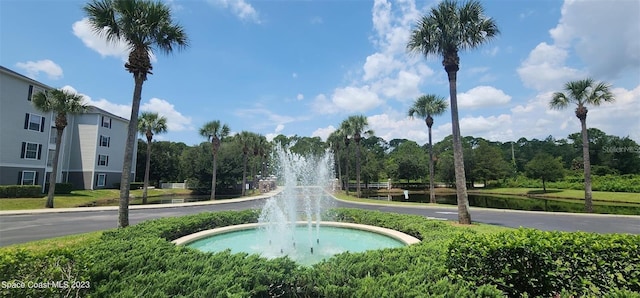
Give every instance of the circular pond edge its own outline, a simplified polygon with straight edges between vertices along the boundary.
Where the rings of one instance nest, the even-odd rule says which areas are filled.
[[[406,245],[412,245],[420,242],[420,240],[414,237],[404,233],[391,229],[375,226],[351,223],[341,222],[321,221],[319,226],[328,227],[334,227],[356,229],[376,233],[390,237],[402,242]],[[257,228],[268,224],[254,223],[250,223],[248,224],[244,224],[228,226],[212,229],[202,231],[181,237],[171,242],[177,245],[185,245],[200,239],[221,234],[237,231]],[[297,221],[297,226],[309,224],[305,221]]]

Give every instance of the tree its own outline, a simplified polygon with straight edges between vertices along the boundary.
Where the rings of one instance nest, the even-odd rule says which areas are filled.
[[[443,66],[448,75],[452,121],[453,142],[458,210],[458,216],[460,224],[471,224],[471,219],[467,194],[463,157],[463,151],[460,138],[460,126],[458,118],[457,93],[457,73],[459,69],[458,50],[474,49],[487,42],[500,33],[494,20],[484,16],[484,10],[479,1],[472,0],[459,7],[455,0],[446,0],[441,2],[419,21],[412,33],[406,48],[412,52],[423,54],[427,56],[436,54],[443,57]]]
[[[165,133],[167,130],[167,121],[166,117],[157,115],[158,113],[147,112],[143,112],[139,118],[138,127],[138,132],[145,135],[147,140],[147,150],[145,171],[144,180],[142,200],[142,204],[147,204],[147,191],[149,183],[149,178],[151,155],[151,147],[153,136],[154,134]]]
[[[335,163],[337,164],[338,176],[338,181],[342,182],[341,160],[340,157],[341,143],[343,143],[344,137],[344,133],[341,129],[337,129],[329,135],[327,139],[327,141],[330,145],[331,148],[334,153],[335,157]]]
[[[221,125],[220,120],[215,120],[206,123],[199,129],[199,134],[207,139],[211,143],[212,147],[213,163],[212,170],[211,189],[210,200],[215,200],[215,191],[217,175],[217,169],[218,153],[221,145],[222,139],[229,135],[230,129],[227,124]]]
[[[586,105],[590,105],[597,106],[604,102],[614,102],[613,94],[610,91],[610,85],[602,82],[596,82],[590,78],[582,80],[567,82],[564,88],[565,93],[559,92],[555,92],[550,102],[551,109],[564,109],[570,104],[576,104],[575,114],[581,123],[582,144],[583,154],[585,192],[585,212],[593,212],[591,177],[589,146],[589,140],[587,130],[586,121],[588,109]]]
[[[52,165],[52,171],[49,178],[49,186],[46,204],[45,205],[46,208],[54,208],[54,196],[57,177],[58,165],[62,137],[65,127],[68,125],[67,114],[76,114],[84,112],[87,108],[83,101],[82,96],[62,89],[48,90],[50,91],[39,92],[34,95],[32,102],[36,109],[46,113],[51,112],[56,113],[55,119],[56,137],[55,143],[56,143]]]
[[[475,177],[482,179],[485,187],[487,186],[489,180],[494,180],[506,177],[509,174],[510,164],[505,160],[499,147],[495,145],[491,145],[486,141],[482,140],[474,150],[475,167],[473,171]]]
[[[253,144],[256,136],[254,133],[246,131],[242,131],[240,134],[236,135],[236,140],[240,145],[242,149],[243,157],[243,164],[242,187],[242,196],[246,196],[246,188],[247,174],[246,176],[247,169],[248,157],[249,151]]]
[[[543,192],[547,193],[546,192],[546,181],[554,181],[560,179],[564,176],[564,170],[560,158],[555,158],[550,155],[546,153],[538,153],[532,160],[526,164],[525,169],[526,167],[525,173],[527,177],[534,179],[541,179],[543,186]]]
[[[430,203],[436,203],[434,184],[434,166],[432,142],[432,126],[434,122],[433,117],[443,114],[447,108],[447,104],[444,98],[433,94],[423,95],[418,98],[408,112],[408,116],[412,118],[415,116],[423,117],[428,128],[429,163],[429,177],[430,199]]]
[[[121,181],[118,226],[125,227],[129,225],[129,216],[128,207],[129,201],[130,175],[132,166],[133,152],[136,140],[138,116],[143,84],[152,69],[150,55],[155,50],[169,54],[173,52],[174,48],[185,48],[188,44],[187,36],[183,28],[172,21],[170,8],[162,2],[154,2],[147,0],[94,0],[83,7],[93,31],[105,37],[108,42],[117,43],[122,41],[126,42],[130,50],[128,61],[125,65],[125,69],[133,75],[135,85],[133,93],[132,106],[127,135]]]
[[[356,144],[356,173],[357,193],[357,197],[361,197],[361,181],[360,176],[361,172],[361,164],[360,157],[361,153],[360,142],[363,135],[373,135],[373,131],[367,128],[368,124],[366,116],[360,115],[353,115],[355,116],[350,116],[343,122],[346,134],[352,136],[352,137]]]
[[[389,163],[387,164],[387,168],[394,179],[400,180],[401,179],[406,179],[407,183],[411,180],[415,180],[419,179],[422,180],[427,169],[425,164],[426,154],[422,148],[414,141],[407,141],[398,146],[389,156]]]

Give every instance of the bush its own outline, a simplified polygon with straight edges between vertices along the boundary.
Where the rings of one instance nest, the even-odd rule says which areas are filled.
[[[143,188],[144,184],[144,182],[130,182],[130,186],[129,189],[131,190],[135,190]],[[122,183],[114,183],[113,186],[114,189],[119,189],[121,184]]]
[[[640,235],[612,234],[607,235],[581,232],[570,233],[564,232],[546,232],[530,229],[519,230],[492,235],[477,235],[461,234],[449,245],[447,265],[451,279],[471,282],[477,285],[495,284],[510,297],[526,294],[532,296],[554,296],[564,290],[572,296],[599,296],[617,290],[640,291]]]
[[[69,183],[56,183],[54,194],[70,194],[73,189],[73,184]],[[44,193],[48,193],[49,186],[48,182],[45,186],[45,190]]]
[[[2,185],[0,188],[0,198],[31,198],[42,197],[41,186],[35,185]]]

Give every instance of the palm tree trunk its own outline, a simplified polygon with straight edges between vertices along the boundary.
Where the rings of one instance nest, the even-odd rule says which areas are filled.
[[[49,178],[49,186],[47,199],[45,207],[48,208],[54,208],[54,200],[55,188],[57,177],[58,163],[60,152],[61,141],[64,127],[56,127],[56,147],[52,163],[52,171]]]
[[[123,228],[129,226],[129,200],[130,186],[133,151],[135,145],[137,132],[138,118],[139,109],[141,98],[142,87],[144,80],[144,73],[135,73],[134,76],[135,84],[133,96],[131,114],[128,126],[127,139],[125,149],[120,188],[120,193],[118,219],[118,227]]]
[[[456,84],[457,78],[457,70],[447,70],[449,82],[451,103],[452,126],[454,157],[454,161],[456,184],[457,201],[459,224],[471,224],[471,217],[469,211],[469,205],[466,186],[466,180],[464,168],[463,150],[462,150],[460,129],[458,117],[457,96],[457,88]]]
[[[591,171],[589,151],[589,146],[588,133],[586,123],[586,114],[584,119],[580,119],[581,123],[582,144],[583,150],[584,173],[585,193],[585,211],[591,213],[593,212],[592,189],[591,180]]]
[[[246,183],[246,179],[247,163],[247,154],[244,154],[243,161],[243,170],[242,189],[242,196],[245,196],[246,194],[246,186],[245,188]]]
[[[361,165],[360,162],[360,156],[361,154],[359,142],[357,142],[356,145],[356,170],[357,190],[357,197],[359,198],[361,197],[361,193],[360,174]]]
[[[430,194],[430,203],[436,203],[434,184],[434,165],[433,158],[432,137],[432,130],[431,126],[428,127],[429,149],[429,172],[430,180],[429,184]]]
[[[345,159],[345,185],[346,195],[349,195],[349,156],[348,147],[347,145],[345,152],[346,152]]]
[[[215,194],[217,170],[217,154],[214,154],[213,157],[213,163],[212,176],[212,180],[211,193],[210,200],[215,200]]]
[[[143,189],[142,200],[142,204],[147,204],[147,191],[149,183],[150,165],[151,145],[151,140],[148,140],[147,145],[147,153],[146,160],[145,173]]]

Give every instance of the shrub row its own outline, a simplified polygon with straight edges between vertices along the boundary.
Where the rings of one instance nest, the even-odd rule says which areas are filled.
[[[0,198],[31,198],[42,197],[42,190],[41,186],[37,185],[2,185],[0,188]]]
[[[130,182],[130,186],[129,189],[131,190],[135,190],[140,189],[144,187],[144,182]],[[121,184],[118,182],[119,183],[114,183],[113,186],[114,189],[119,189]]]
[[[468,281],[477,285],[494,284],[511,297],[524,295],[548,297],[562,293],[577,297],[599,297],[619,290],[640,291],[640,235],[610,234],[602,234],[579,232],[548,232],[531,229],[521,229],[492,235],[480,235],[462,234],[457,236],[449,246],[447,264],[452,279]]]
[[[597,191],[626,192],[633,192],[640,193],[640,175],[627,174],[625,175],[603,175],[605,176],[592,175],[592,190]],[[584,190],[584,179],[582,175],[566,176],[563,180],[546,183],[547,188],[569,189],[580,190]],[[511,187],[538,188],[542,188],[542,184],[541,180],[530,179],[523,176],[518,176],[517,178],[498,183],[498,186]]]
[[[73,189],[73,184],[69,183],[56,183],[54,194],[70,194]],[[50,184],[46,184],[44,193],[48,193],[49,185]]]

